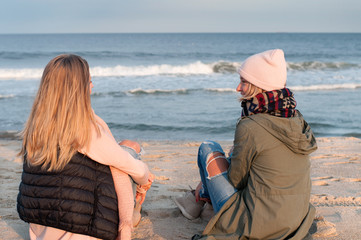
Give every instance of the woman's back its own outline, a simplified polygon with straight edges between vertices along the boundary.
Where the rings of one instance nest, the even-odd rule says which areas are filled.
[[[315,147],[315,143],[313,139],[307,137],[307,132],[303,128],[305,123],[301,115],[291,118],[281,118],[265,114],[256,114],[247,119],[242,120],[237,129],[241,129],[240,131],[247,129],[252,129],[251,133],[257,141],[253,143],[255,145],[248,150],[254,151],[254,157],[249,172],[248,182],[246,187],[241,194],[252,218],[249,228],[249,236],[256,238],[277,238],[277,236],[271,234],[277,232],[278,236],[287,236],[296,230],[301,224],[309,210],[309,201],[311,187],[310,176],[310,164],[308,154],[313,151]],[[232,158],[231,168],[238,166],[237,161]],[[232,171],[230,171],[230,181],[238,181],[232,177]],[[251,144],[244,141],[243,144]]]
[[[19,192],[17,209],[22,220],[28,222],[62,229],[73,233],[86,234],[104,239],[115,239],[118,233],[118,203],[110,168],[94,161],[83,154],[77,153],[72,158],[70,162],[61,171],[55,172],[48,171],[40,166],[31,167],[24,163],[24,168],[22,176],[22,181],[19,188]]]

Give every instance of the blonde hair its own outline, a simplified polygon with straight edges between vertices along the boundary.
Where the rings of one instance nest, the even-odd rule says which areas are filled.
[[[56,57],[49,62],[45,68],[43,73],[38,91],[29,117],[22,132],[23,143],[20,153],[29,165],[42,165],[43,169],[47,168],[50,171],[63,169],[70,160],[77,150],[89,144],[91,136],[91,123],[95,126],[98,131],[91,106],[90,93],[90,76],[88,63],[82,58],[78,56],[70,54],[64,54]]]
[[[258,87],[251,83],[246,80],[247,79],[241,78],[247,81],[248,87],[247,91],[245,93],[240,99],[240,101],[246,100],[250,99],[254,97],[258,94],[267,91],[263,89]]]

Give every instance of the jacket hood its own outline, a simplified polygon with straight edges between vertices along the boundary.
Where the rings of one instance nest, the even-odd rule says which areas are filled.
[[[268,114],[257,114],[249,116],[248,118],[254,121],[276,138],[282,142],[292,151],[298,154],[309,154],[313,152],[317,149],[317,145],[316,140],[312,131],[310,127],[301,114],[298,110],[295,117],[287,118],[276,117]]]

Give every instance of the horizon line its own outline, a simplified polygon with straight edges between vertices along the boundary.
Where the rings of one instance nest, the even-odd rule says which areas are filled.
[[[269,32],[265,32],[259,31],[261,32],[57,32],[47,32],[49,33],[41,32],[36,32],[30,33],[32,32],[24,33],[19,32],[17,33],[0,33],[0,35],[55,35],[60,34],[58,35],[72,34],[76,35],[77,34],[360,34],[361,32],[336,32],[338,31],[332,32],[320,32],[312,31],[306,32],[308,31],[302,32],[303,31],[297,32],[279,31]]]

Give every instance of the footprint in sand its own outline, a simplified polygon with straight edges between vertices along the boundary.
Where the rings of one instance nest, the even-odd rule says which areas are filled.
[[[317,177],[311,179],[313,180],[324,180],[331,179],[334,177],[330,176],[323,176],[321,177]]]
[[[186,192],[190,190],[189,188],[168,188],[167,190],[171,192]]]
[[[361,182],[361,178],[355,178],[353,179],[349,179],[350,182]]]
[[[170,178],[165,176],[156,176],[155,179],[158,180],[164,181],[165,180],[170,180]]]
[[[153,196],[152,198],[153,202],[155,199],[157,201],[158,200],[171,199],[171,196],[167,195],[155,195],[157,196]]]
[[[312,185],[317,186],[328,186],[329,184],[325,181],[314,181],[312,184]]]
[[[357,162],[351,161],[343,161],[341,162],[332,162],[324,163],[324,165],[330,165],[345,164],[353,164]]]
[[[319,216],[315,218],[312,225],[310,229],[310,232],[314,238],[321,238],[337,236],[337,232],[336,229],[335,224],[332,223],[325,220],[322,216]]]
[[[151,155],[145,155],[141,158],[148,159],[159,159],[165,157],[165,155],[159,154],[155,154]]]
[[[329,180],[333,182],[338,182],[342,181],[349,182],[361,182],[361,178],[334,178],[331,176],[325,176],[321,177],[317,177],[313,178],[312,177],[313,185],[318,186],[325,186],[330,185],[324,180]]]
[[[172,208],[168,209],[162,209],[144,210],[142,211],[142,215],[144,212],[144,215],[149,216],[155,216],[158,218],[172,218],[181,216],[181,211],[177,208]]]
[[[318,177],[312,178],[312,185],[317,186],[327,186],[330,184],[326,181],[324,180],[331,180],[332,182],[333,177],[331,176],[320,176],[322,177]]]
[[[338,197],[321,194],[322,195],[315,195],[311,196],[310,202],[315,206],[330,206],[328,207],[337,206],[361,206],[361,197],[355,197],[351,196],[345,197]]]
[[[312,161],[313,160],[327,158],[330,156],[326,155],[319,155],[317,156],[311,156]]]
[[[158,167],[153,167],[152,170],[155,171],[163,171],[165,170]]]
[[[193,143],[195,142],[191,143],[193,142],[184,144],[184,146],[189,147],[199,147],[200,145],[200,143]]]

